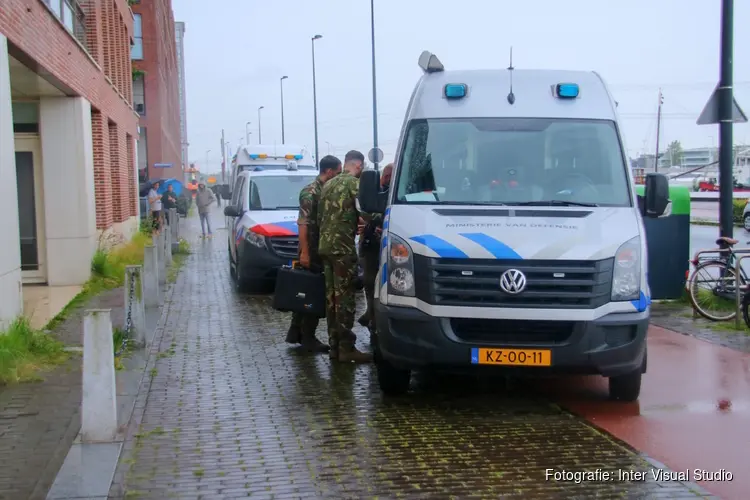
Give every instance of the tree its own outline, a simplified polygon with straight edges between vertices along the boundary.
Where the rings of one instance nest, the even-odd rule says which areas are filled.
[[[670,165],[674,166],[678,166],[682,164],[683,158],[683,149],[679,140],[673,140],[668,146],[665,155],[670,161]]]

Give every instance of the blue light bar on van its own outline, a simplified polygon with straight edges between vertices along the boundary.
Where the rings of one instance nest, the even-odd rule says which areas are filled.
[[[303,159],[303,155],[295,155],[294,158],[296,160],[301,160]]]
[[[446,84],[444,90],[444,94],[446,98],[451,99],[457,99],[465,97],[467,92],[467,86],[464,84]]]
[[[250,154],[249,157],[254,160],[259,158],[259,155],[257,154]]]
[[[556,85],[556,93],[559,98],[572,99],[579,97],[579,87],[577,84],[569,83],[561,83]]]

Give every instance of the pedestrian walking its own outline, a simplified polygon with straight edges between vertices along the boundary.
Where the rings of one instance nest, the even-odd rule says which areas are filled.
[[[363,262],[363,282],[367,306],[367,310],[358,320],[359,324],[368,327],[371,333],[371,344],[377,339],[377,331],[375,323],[374,304],[374,297],[376,276],[379,269],[379,261],[381,249],[381,242],[383,219],[383,214],[363,214],[360,224],[361,229],[359,255]],[[393,164],[388,164],[383,168],[380,178],[380,187],[382,196],[388,191],[392,174]]]
[[[177,197],[173,189],[173,185],[168,183],[167,189],[164,193],[161,199],[163,210],[165,223],[166,222],[168,226],[170,223],[169,216],[171,207],[177,209]]]
[[[323,261],[326,286],[326,317],[328,329],[330,350],[329,354],[331,359],[343,362],[368,362],[373,359],[370,354],[361,352],[355,348],[356,336],[352,330],[354,321],[357,268],[357,253],[355,239],[358,228],[359,214],[356,201],[358,193],[359,180],[364,164],[364,155],[358,151],[351,151],[346,154],[342,173],[325,184],[322,189],[318,215],[320,229],[319,252]]]
[[[206,188],[204,183],[200,181],[195,197],[196,205],[198,209],[202,232],[202,236],[210,238],[212,237],[212,232],[209,215],[209,209],[212,203],[216,202],[216,199],[212,191]]]
[[[316,273],[323,273],[323,264],[319,254],[319,235],[318,216],[320,197],[323,186],[341,172],[341,162],[337,157],[329,155],[322,158],[319,165],[319,174],[313,182],[303,188],[299,195],[299,211],[297,223],[299,228],[299,243],[298,256],[301,267]],[[286,342],[294,344],[300,344],[310,352],[327,352],[330,347],[317,340],[315,333],[320,319],[315,315],[293,313],[292,322],[287,335]]]
[[[151,213],[153,230],[155,234],[159,234],[161,227],[162,204],[161,197],[158,193],[160,183],[157,181],[152,183],[151,188],[148,194],[148,200]]]

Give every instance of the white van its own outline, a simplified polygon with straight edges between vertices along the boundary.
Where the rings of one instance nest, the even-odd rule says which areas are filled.
[[[656,218],[668,211],[668,181],[664,175],[648,174],[643,199],[635,193],[613,98],[598,73],[575,71],[501,70],[447,71],[435,56],[425,51],[418,61],[424,73],[412,94],[399,140],[391,187],[385,199],[378,195],[379,172],[364,171],[360,180],[359,203],[364,212],[385,213],[375,315],[380,340],[374,351],[381,390],[389,394],[407,391],[412,370],[424,368],[454,370],[502,369],[529,374],[548,371],[599,374],[609,378],[610,396],[620,400],[637,400],[647,363],[646,340],[650,310],[645,234],[641,214]]]

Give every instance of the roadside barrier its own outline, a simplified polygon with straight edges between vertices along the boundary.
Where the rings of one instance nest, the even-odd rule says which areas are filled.
[[[93,309],[84,311],[83,326],[83,375],[81,425],[81,440],[86,443],[97,442],[107,442],[113,440],[117,431],[117,413],[113,334],[110,309]]]

